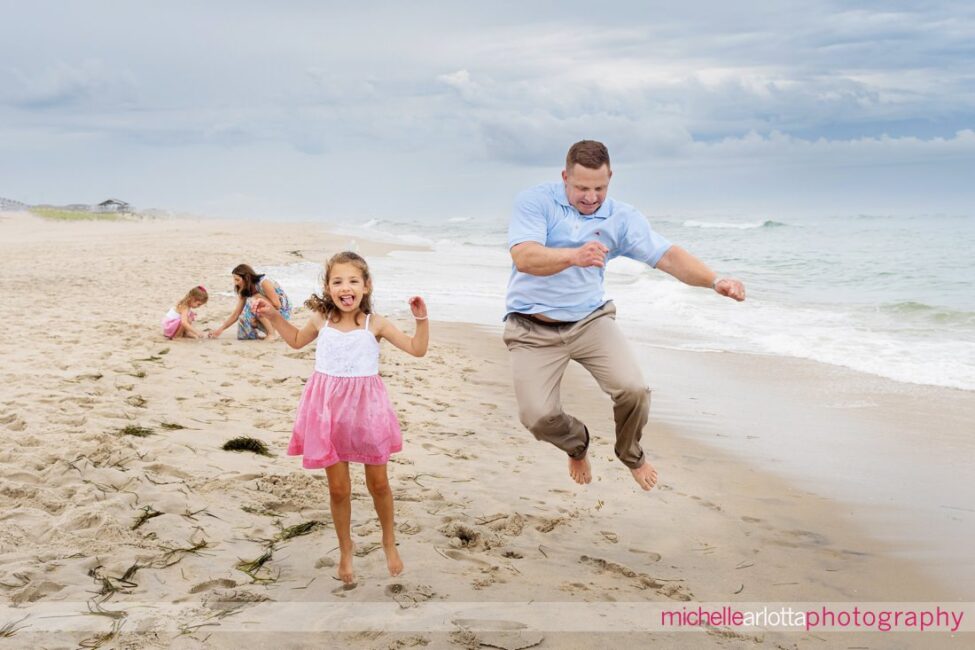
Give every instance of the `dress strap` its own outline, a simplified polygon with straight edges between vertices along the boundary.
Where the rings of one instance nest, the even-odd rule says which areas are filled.
[[[371,314],[367,314],[365,322],[365,325],[364,329],[368,331],[369,329],[369,324],[371,316]]]
[[[327,329],[330,321],[330,312],[327,312],[325,316],[324,323],[324,327],[321,329]]]

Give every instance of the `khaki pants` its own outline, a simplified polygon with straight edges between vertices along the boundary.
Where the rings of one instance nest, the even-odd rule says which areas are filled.
[[[637,468],[645,462],[640,442],[643,428],[649,417],[650,393],[632,351],[615,321],[616,310],[612,302],[608,302],[581,321],[564,325],[547,325],[513,314],[508,317],[503,337],[511,355],[515,390],[521,422],[540,440],[550,442],[573,458],[582,458],[586,453],[589,442],[587,429],[583,423],[563,410],[560,395],[560,384],[569,360],[577,361],[595,378],[600,388],[613,399],[616,428],[615,454],[628,468]]]

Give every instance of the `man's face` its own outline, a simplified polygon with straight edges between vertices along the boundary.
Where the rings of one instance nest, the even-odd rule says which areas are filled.
[[[591,169],[575,163],[571,169],[563,170],[562,175],[569,203],[578,210],[580,214],[590,215],[596,212],[605,200],[608,190],[608,186],[612,173],[607,164],[597,169]]]

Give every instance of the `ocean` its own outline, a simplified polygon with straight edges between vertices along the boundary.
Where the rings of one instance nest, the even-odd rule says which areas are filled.
[[[687,287],[666,274],[627,259],[616,259],[607,266],[606,296],[617,301],[618,319],[654,393],[650,428],[662,422],[676,425],[681,435],[727,451],[760,468],[780,474],[801,489],[839,500],[839,507],[906,558],[920,559],[955,590],[975,576],[968,547],[958,542],[975,534],[970,505],[975,496],[970,478],[973,440],[965,423],[975,407],[975,261],[975,218],[963,216],[824,215],[813,218],[694,219],[651,215],[652,227],[723,273],[745,281],[748,299],[740,304],[704,289]],[[425,296],[433,319],[477,323],[501,329],[510,261],[506,245],[506,219],[488,222],[458,217],[437,222],[407,223],[385,220],[329,226],[348,237],[346,247],[356,250],[358,238],[425,247],[370,258],[378,312],[407,318],[409,296]],[[266,269],[297,300],[320,288],[321,263],[302,263]],[[667,349],[709,352],[743,352],[775,360],[806,359],[826,364],[816,373],[792,372],[793,364],[756,364],[730,355],[708,354],[688,368]],[[598,433],[611,438],[608,408],[604,420],[590,422]]]
[[[649,216],[653,228],[706,262],[720,274],[737,277],[746,283],[747,301],[738,304],[708,290],[687,287],[666,274],[625,258],[614,259],[606,269],[606,297],[616,301],[620,324],[635,345],[707,351],[743,352],[810,359],[910,383],[975,391],[975,217],[950,215],[887,216],[881,215],[826,215],[802,218],[688,219],[672,216]],[[368,260],[375,278],[377,311],[393,315],[407,315],[406,299],[417,294],[427,299],[433,319],[501,326],[511,261],[506,248],[507,217],[486,221],[460,216],[437,221],[401,222],[377,219],[357,224],[330,224],[333,230],[349,237],[347,246],[355,250],[357,238],[421,246],[427,250],[400,250]],[[295,302],[320,289],[321,264],[304,262],[265,270],[280,281]]]

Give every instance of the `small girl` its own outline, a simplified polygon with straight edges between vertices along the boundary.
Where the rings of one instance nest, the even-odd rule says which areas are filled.
[[[425,302],[418,295],[410,298],[409,303],[416,322],[415,336],[409,337],[383,316],[372,314],[371,300],[372,282],[366,261],[355,252],[341,252],[327,261],[322,297],[313,294],[305,304],[314,313],[301,330],[290,323],[262,296],[252,298],[254,314],[268,318],[283,340],[296,350],[316,340],[315,371],[307,382],[298,407],[288,455],[303,455],[303,468],[325,468],[330,496],[330,507],[340,549],[339,578],[348,585],[354,583],[351,525],[351,485],[348,462],[364,464],[366,482],[382,527],[382,543],[390,575],[396,576],[403,570],[403,563],[396,548],[393,505],[386,465],[391,454],[402,450],[402,437],[396,415],[379,374],[380,339],[384,338],[398,348],[417,357],[425,356],[429,335]]]
[[[185,338],[201,339],[204,335],[191,325],[197,317],[193,310],[207,303],[208,295],[204,287],[200,285],[191,289],[174,307],[169,310],[162,320],[162,327],[163,333],[168,339]]]

